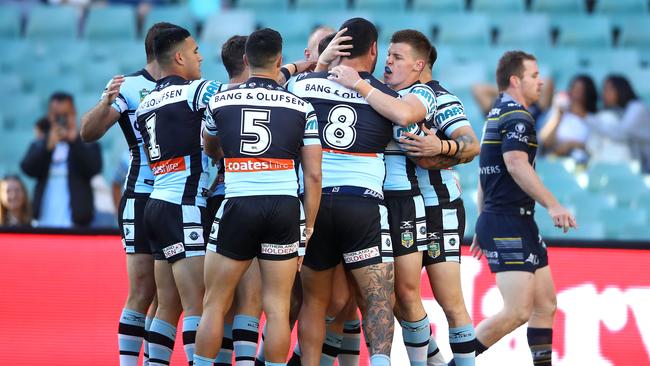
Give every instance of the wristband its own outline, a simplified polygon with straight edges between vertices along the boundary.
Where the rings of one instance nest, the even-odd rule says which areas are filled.
[[[358,84],[362,81],[364,80],[361,78],[355,82],[352,88],[352,89],[356,91],[357,90],[356,88]]]
[[[370,96],[373,94],[376,89],[376,88],[373,87],[366,97],[364,98],[367,100],[369,100]]]
[[[294,73],[291,75],[298,73],[298,68],[296,64],[295,63],[291,63],[291,65],[293,65],[295,69]]]
[[[287,68],[283,66],[283,67],[280,68],[280,72],[282,73],[285,78],[285,81],[289,81],[292,75]]]

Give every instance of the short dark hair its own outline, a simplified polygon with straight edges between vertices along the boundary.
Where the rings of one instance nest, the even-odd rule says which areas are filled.
[[[395,32],[392,36],[390,40],[391,43],[404,43],[409,45],[413,50],[417,56],[417,57],[421,57],[427,61],[431,51],[431,44],[426,36],[420,32],[416,30],[410,29],[406,29]]]
[[[524,67],[524,61],[529,60],[533,61],[537,59],[533,55],[520,51],[506,51],[499,60],[496,72],[496,79],[498,87],[500,91],[506,90],[509,86],[510,82],[510,76],[514,75],[519,77],[523,77]]]
[[[631,85],[625,76],[617,74],[609,74],[605,80],[605,82],[611,83],[613,87],[616,91],[617,97],[617,107],[625,108],[630,101],[638,99],[638,97],[634,91]]]
[[[243,61],[243,56],[245,52],[245,45],[248,37],[246,36],[235,35],[229,38],[223,45],[221,51],[221,58],[228,75],[231,79],[241,74],[245,68]]]
[[[328,35],[321,39],[318,45],[318,51],[319,55],[322,54],[334,37],[335,37],[336,33],[332,33]]]
[[[570,84],[571,88],[575,83],[579,82],[583,83],[584,87],[584,106],[587,111],[591,113],[596,113],[597,111],[598,95],[597,91],[596,86],[593,80],[589,75],[585,74],[577,74],[572,80]]]
[[[154,41],[157,36],[161,30],[167,29],[171,29],[178,26],[171,23],[165,22],[158,22],[151,26],[147,32],[145,38],[145,49],[147,64],[155,60],[154,45]]]
[[[427,64],[429,68],[432,68],[435,63],[437,59],[438,53],[437,55],[437,50],[434,45],[431,45],[431,50],[428,57]]]
[[[344,35],[353,37],[351,41],[342,42],[342,44],[350,44],[354,47],[348,50],[351,56],[346,56],[351,59],[367,54],[373,43],[377,41],[378,37],[377,30],[373,23],[363,18],[358,17],[352,18],[344,22],[340,29],[347,28],[347,30]]]
[[[67,92],[61,91],[56,91],[50,95],[48,103],[55,102],[53,101],[60,102],[68,101],[72,104],[74,104],[74,100],[73,95]]]
[[[167,65],[171,62],[170,59],[175,48],[185,40],[191,36],[190,32],[186,29],[179,26],[173,27],[174,28],[160,30],[154,40],[154,48],[153,48],[155,57],[159,64],[163,65]]]
[[[247,56],[249,65],[252,67],[261,68],[267,67],[269,63],[273,62],[282,51],[282,36],[276,31],[269,28],[265,28],[253,32],[249,35],[245,45],[245,53]]]

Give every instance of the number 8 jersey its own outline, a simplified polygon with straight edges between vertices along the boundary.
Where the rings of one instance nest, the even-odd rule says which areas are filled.
[[[207,186],[207,160],[202,156],[201,137],[201,130],[204,111],[210,98],[221,89],[222,84],[214,81],[200,80],[188,81],[178,76],[172,75],[159,80],[155,88],[141,103],[136,112],[137,121],[144,140],[154,178],[154,189],[149,198],[166,201],[174,204],[206,206]]]

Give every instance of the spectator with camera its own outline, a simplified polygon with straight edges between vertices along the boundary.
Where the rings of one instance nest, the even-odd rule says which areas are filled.
[[[80,140],[73,97],[69,94],[62,92],[56,92],[49,98],[47,118],[50,127],[42,138],[37,138],[30,146],[21,163],[21,167],[25,174],[38,180],[34,191],[33,211],[37,226],[64,228],[89,226],[94,216],[93,193],[90,182],[92,177],[101,172],[102,162],[100,148],[96,143],[85,144]]]

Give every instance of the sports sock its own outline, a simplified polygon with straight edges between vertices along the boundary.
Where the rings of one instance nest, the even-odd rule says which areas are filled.
[[[293,352],[290,358],[287,363],[288,366],[300,366],[301,364],[301,356],[302,356],[299,344],[300,343],[296,342]]]
[[[120,366],[137,366],[138,358],[145,334],[145,321],[146,315],[126,308],[123,308],[121,315],[118,330],[118,336],[119,352]]]
[[[145,332],[143,344],[143,366],[149,366],[149,344],[148,340],[149,338],[148,333],[151,327],[151,322],[152,324],[153,318],[151,317],[146,317],[145,324]]]
[[[429,341],[430,325],[428,317],[426,314],[424,318],[416,322],[402,321],[400,323],[402,330],[403,341],[406,347],[411,366],[426,366],[428,345]]]
[[[344,332],[341,344],[341,349],[338,356],[338,360],[339,366],[357,366],[359,362],[361,332],[359,320],[344,321]]]
[[[476,353],[475,351],[476,356],[477,356],[485,352],[489,347],[486,346],[478,340],[478,338],[477,337],[475,342],[476,346]]]
[[[235,361],[237,366],[254,366],[256,353],[259,327],[259,319],[251,316],[243,315],[235,315],[232,329],[232,333],[235,355]]]
[[[265,363],[266,366],[284,366],[288,364],[285,363],[275,363],[267,361]]]
[[[533,360],[533,364],[536,366],[552,366],[552,328],[528,328],[527,330],[527,337]]]
[[[214,361],[216,360],[194,354],[193,359],[193,365],[196,366],[213,366]]]
[[[342,335],[329,330],[327,330],[325,340],[323,344],[322,349],[320,361],[320,366],[333,366],[334,362],[339,354],[343,337]]]
[[[176,336],[176,327],[158,318],[154,318],[149,333],[149,362],[150,366],[165,366],[169,365],[173,349]]]
[[[217,355],[214,366],[230,366],[232,362],[233,346],[233,325],[229,323],[225,323],[224,326],[224,333],[223,333],[221,349]]]
[[[265,357],[264,354],[264,341],[266,333],[266,323],[263,328],[262,334],[259,343],[259,345],[256,358],[255,366],[264,366]]]
[[[380,354],[376,354],[371,356],[370,361],[370,365],[373,366],[390,366],[390,357],[386,355]]]
[[[475,332],[473,325],[471,323],[464,326],[453,328],[449,328],[449,340],[451,349],[453,353],[453,360],[457,366],[471,366],[475,365],[475,351],[476,347]]]
[[[427,366],[441,366],[447,365],[439,349],[432,332],[431,328],[430,326],[429,333],[430,331],[429,343],[427,351]]]
[[[196,334],[201,317],[199,316],[184,316],[183,323],[183,340],[184,348],[189,365],[192,366],[193,362],[195,346],[195,342]]]

